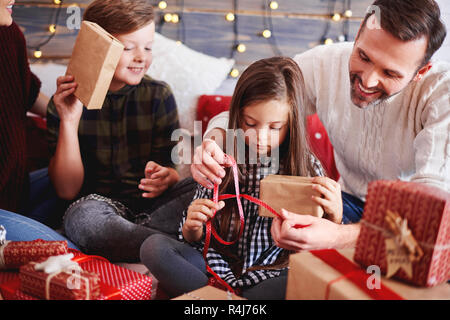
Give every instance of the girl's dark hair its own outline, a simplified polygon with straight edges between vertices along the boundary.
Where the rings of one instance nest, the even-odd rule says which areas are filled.
[[[419,39],[424,36],[428,39],[428,43],[425,55],[419,68],[428,63],[433,55],[441,46],[446,36],[446,28],[444,24],[441,20],[441,14],[439,6],[434,0],[376,0],[369,8],[361,26],[360,34],[366,26],[368,18],[375,14],[379,14],[381,28],[393,35],[396,38],[403,41],[410,41]]]
[[[230,106],[228,129],[236,130],[242,127],[243,119],[243,108],[257,103],[271,100],[286,101],[290,108],[288,119],[288,133],[280,148],[280,168],[283,168],[282,174],[297,176],[316,176],[306,133],[305,109],[305,86],[302,73],[298,65],[293,59],[286,57],[273,57],[260,60],[250,65],[242,74],[236,85]],[[236,238],[239,230],[239,217],[236,203],[229,201],[224,209],[218,214],[219,232],[222,237],[228,237],[231,224],[235,226],[232,238]],[[231,168],[227,168],[227,173],[220,187],[220,193],[235,193]],[[240,183],[244,181],[245,169],[245,165],[238,165]],[[234,159],[238,158],[236,147],[238,143],[234,141]],[[229,248],[220,249],[216,242],[216,248],[223,253]]]

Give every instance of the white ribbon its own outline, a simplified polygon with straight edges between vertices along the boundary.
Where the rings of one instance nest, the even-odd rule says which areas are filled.
[[[6,263],[6,261],[4,259],[4,250],[11,241],[9,241],[5,240],[0,246],[0,269],[3,269],[5,267]]]
[[[65,255],[53,256],[41,263],[37,263],[34,268],[38,271],[42,271],[50,275],[46,279],[45,287],[45,291],[46,299],[50,301],[50,285],[52,278],[61,273],[69,274],[73,277],[74,276],[81,280],[84,280],[86,285],[86,299],[89,300],[90,298],[90,292],[89,279],[80,275],[80,274],[76,272],[81,272],[82,270],[78,263],[71,260],[74,256],[73,254],[67,254]],[[70,290],[71,285],[69,285],[69,277],[67,282],[67,286]]]

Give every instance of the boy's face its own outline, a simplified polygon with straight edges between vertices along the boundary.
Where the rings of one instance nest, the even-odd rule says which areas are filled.
[[[12,8],[15,2],[15,0],[0,0],[0,26],[10,26],[12,23],[12,15],[11,17],[12,12]]]
[[[111,91],[117,91],[126,85],[136,85],[140,83],[143,77],[150,66],[152,61],[152,47],[154,38],[155,26],[154,21],[146,26],[136,31],[126,34],[113,35],[125,46],[124,51],[118,64],[109,89]]]

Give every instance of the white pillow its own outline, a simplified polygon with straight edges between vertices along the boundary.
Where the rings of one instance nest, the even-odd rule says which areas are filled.
[[[164,81],[169,84],[174,94],[177,103],[180,122],[180,126],[193,134],[194,123],[196,116],[196,106],[199,96],[205,94],[214,94],[228,75],[235,61],[232,59],[213,57],[193,50],[182,44],[177,44],[176,41],[169,39],[155,32],[153,50],[153,62],[147,73],[154,79]]]
[[[51,63],[33,63],[35,64],[30,64],[30,68],[33,73],[39,78],[42,84],[41,87],[41,91],[49,97],[53,96],[55,93],[57,88],[56,81],[59,76],[65,75],[67,67],[66,65]]]

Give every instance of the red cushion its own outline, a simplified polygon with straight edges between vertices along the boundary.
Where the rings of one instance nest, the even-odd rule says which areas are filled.
[[[339,173],[336,168],[335,163],[333,149],[327,133],[320,120],[317,114],[307,117],[307,127],[308,137],[312,151],[321,162],[328,176],[337,181],[339,178]],[[228,110],[231,100],[231,96],[211,95],[203,95],[199,97],[197,108],[197,120],[202,121],[202,135],[203,135],[207,127],[208,122],[216,115],[224,111]]]
[[[216,115],[224,111],[227,111],[231,102],[231,96],[209,95],[203,95],[199,97],[197,108],[197,114],[196,118],[198,121],[202,121],[202,137],[206,130],[209,121]]]

